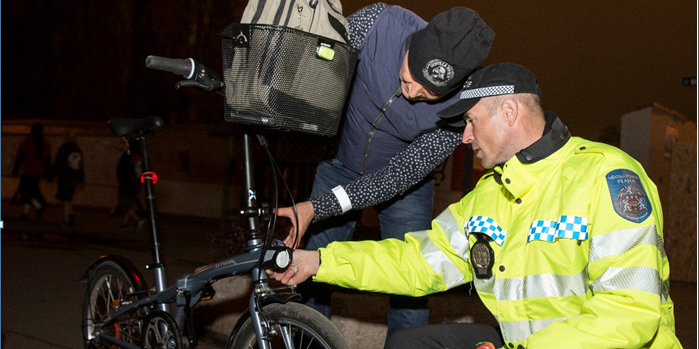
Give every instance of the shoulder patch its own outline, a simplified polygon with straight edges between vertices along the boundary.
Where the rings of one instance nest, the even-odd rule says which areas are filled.
[[[618,215],[632,222],[640,223],[649,217],[652,212],[652,206],[638,175],[632,171],[625,169],[619,169],[609,172],[606,176],[606,178],[612,202],[615,210]]]

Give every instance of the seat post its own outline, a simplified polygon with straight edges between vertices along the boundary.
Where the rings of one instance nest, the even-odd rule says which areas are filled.
[[[158,232],[158,228],[156,212],[155,192],[154,185],[155,179],[153,175],[149,174],[151,172],[148,147],[148,138],[145,134],[141,134],[137,137],[141,145],[142,153],[142,162],[143,174],[141,179],[144,184],[150,235],[150,238],[152,246],[153,264],[146,267],[153,270],[155,286],[157,292],[162,292],[167,285],[165,273],[165,268],[162,259]],[[167,304],[159,304],[160,310],[167,311]]]

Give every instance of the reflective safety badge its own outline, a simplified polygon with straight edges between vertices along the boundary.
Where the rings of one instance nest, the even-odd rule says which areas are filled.
[[[642,222],[649,217],[652,212],[652,207],[645,190],[638,175],[632,171],[625,169],[618,169],[608,173],[606,176],[608,186],[615,211],[622,217],[630,221],[637,223]]]

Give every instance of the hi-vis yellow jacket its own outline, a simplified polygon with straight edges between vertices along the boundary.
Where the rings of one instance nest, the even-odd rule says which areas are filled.
[[[472,281],[481,299],[498,321],[508,348],[682,348],[674,332],[673,304],[669,295],[669,267],[663,244],[662,213],[657,191],[640,164],[617,148],[570,136],[559,121],[558,128],[564,142],[538,160],[535,152],[523,152],[485,174],[474,190],[459,202],[452,205],[433,220],[431,230],[406,234],[405,241],[391,239],[379,241],[336,242],[321,250],[321,266],[314,280],[362,290],[417,296],[438,292]],[[494,253],[491,278],[477,278],[470,261],[471,249],[480,234],[485,234]]]

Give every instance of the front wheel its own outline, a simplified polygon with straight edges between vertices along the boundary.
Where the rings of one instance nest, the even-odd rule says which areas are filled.
[[[340,332],[328,318],[311,308],[302,304],[292,302],[284,304],[274,303],[262,307],[270,326],[269,336],[270,348],[313,348],[336,349],[349,349],[350,347]],[[258,348],[257,338],[252,321],[249,317],[242,326],[231,334],[226,347],[228,349]]]

